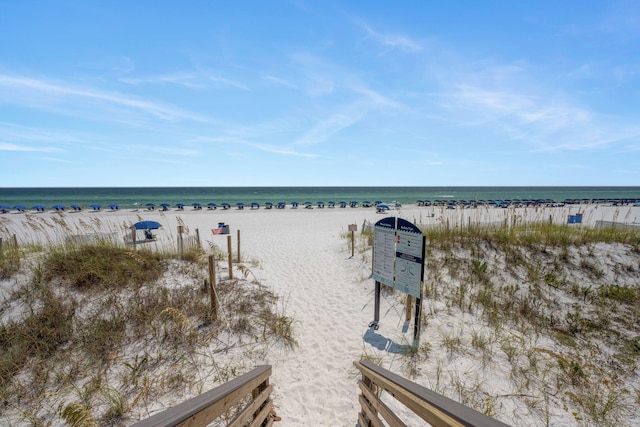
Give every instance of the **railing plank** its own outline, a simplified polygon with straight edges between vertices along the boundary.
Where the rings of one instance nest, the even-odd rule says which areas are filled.
[[[376,396],[373,393],[364,383],[365,382],[360,381],[359,386],[366,399],[370,402],[372,407],[378,412],[389,425],[391,427],[407,427],[405,423],[389,409],[387,405],[383,402]]]
[[[366,399],[360,394],[359,400],[361,407],[373,427],[385,427],[384,425],[377,415],[377,414]]]
[[[369,361],[363,360],[354,364],[364,375],[374,381],[376,385],[386,390],[418,415],[435,427],[448,427],[452,426],[473,427],[509,427],[508,425],[492,418],[410,381],[392,372],[378,366]]]
[[[269,397],[271,392],[272,392],[273,386],[269,385],[266,389],[261,392],[253,401],[244,408],[228,426],[229,427],[237,427],[242,426],[248,421],[252,418],[254,413],[259,410],[262,405]]]
[[[235,404],[242,398],[268,379],[272,372],[270,364],[258,367],[247,373],[211,390],[163,411],[137,423],[132,427],[159,427],[182,426],[205,426],[218,417]]]
[[[272,409],[273,409],[273,405],[272,401],[269,400],[262,410],[258,413],[253,421],[250,425],[250,427],[260,427],[266,419],[267,420],[271,420],[270,416],[269,416]]]

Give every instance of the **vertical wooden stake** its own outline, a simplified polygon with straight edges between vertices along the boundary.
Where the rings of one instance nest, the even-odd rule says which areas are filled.
[[[406,321],[410,321],[411,317],[413,298],[411,295],[407,294],[406,301],[405,315],[405,319]]]
[[[201,243],[199,229],[196,228],[195,230],[196,238],[197,248],[200,249],[201,249]]]
[[[16,248],[18,245],[18,243],[16,234],[13,234],[12,238],[13,242],[13,244]]]
[[[353,259],[354,255],[354,249],[355,241],[355,237],[354,235],[355,233],[352,229],[351,234],[351,256]]]
[[[177,227],[178,237],[178,250],[179,256],[182,260],[183,256],[183,238],[182,234],[184,230],[184,228],[181,224]]]
[[[218,304],[216,292],[215,261],[213,254],[208,257],[209,269],[209,281],[210,301],[211,313],[210,311],[211,320],[213,321],[217,320]]]
[[[241,261],[241,255],[240,251],[241,241],[241,234],[240,230],[237,230],[237,262],[240,263]]]
[[[0,250],[2,249],[3,245],[3,239],[4,238],[0,237]]]
[[[131,227],[132,231],[132,239],[134,250],[136,249],[136,232],[135,227]]]
[[[228,256],[228,261],[229,279],[232,280],[233,278],[233,268],[232,243],[232,239],[230,235],[227,236]]]

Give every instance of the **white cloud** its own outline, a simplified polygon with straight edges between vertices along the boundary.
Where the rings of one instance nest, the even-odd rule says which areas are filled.
[[[423,48],[421,44],[408,37],[400,35],[380,32],[376,31],[369,25],[365,23],[360,23],[360,25],[366,32],[369,38],[384,47],[392,49],[397,49],[407,53],[415,53],[421,51]]]
[[[7,151],[30,152],[61,152],[65,150],[54,147],[35,147],[23,145],[19,145],[11,143],[0,143],[0,151]]]
[[[96,101],[92,108],[101,109],[100,103],[112,104],[141,112],[166,121],[186,120],[201,121],[207,121],[202,117],[193,113],[169,106],[136,98],[118,93],[109,92],[88,88],[80,88],[65,84],[56,84],[43,80],[5,75],[0,75],[0,86],[20,91],[19,95],[15,98],[20,102],[33,107],[39,107],[43,101],[43,95],[48,95],[55,99],[49,99],[48,104],[53,104],[64,101],[70,98],[83,99],[89,101]],[[32,90],[35,93],[27,93]]]

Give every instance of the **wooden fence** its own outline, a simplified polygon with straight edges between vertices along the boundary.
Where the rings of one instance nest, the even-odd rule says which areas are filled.
[[[273,387],[268,383],[273,369],[268,365],[263,365],[220,386],[146,419],[134,424],[134,427],[206,426],[229,412],[235,412],[231,420],[225,423],[221,421],[221,425],[229,427],[248,426],[254,427],[263,426],[271,426],[276,419],[272,415],[273,405],[270,396]]]
[[[358,414],[358,420],[360,427],[403,427],[407,426],[379,397],[382,391],[387,391],[390,395],[424,420],[434,427],[509,427],[509,426],[426,388],[409,381],[402,377],[376,365],[370,361],[362,360],[353,363],[363,375],[359,385],[361,392],[359,399],[362,411]],[[385,420],[385,425],[380,416]]]

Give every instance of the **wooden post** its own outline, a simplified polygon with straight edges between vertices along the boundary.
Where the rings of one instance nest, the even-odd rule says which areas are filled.
[[[196,241],[198,249],[201,249],[201,242],[200,238],[199,229],[196,228],[195,231],[196,237]]]
[[[178,243],[177,241],[178,247],[178,253],[180,258],[182,259],[183,257],[183,238],[182,234],[184,230],[184,226],[180,225],[179,224],[177,228],[178,236]]]
[[[208,257],[209,271],[209,281],[210,303],[210,309],[211,307],[210,316],[212,321],[217,320],[218,304],[216,292],[215,288],[216,284],[215,269],[215,258],[212,254]]]
[[[135,227],[132,226],[131,228],[132,232],[132,239],[134,250],[136,249],[136,243],[137,245],[136,238],[136,231]]]
[[[354,257],[354,249],[355,241],[355,237],[354,235],[355,233],[352,229],[351,234],[351,257]]]
[[[406,301],[405,315],[405,319],[406,321],[410,321],[413,301],[413,297],[409,294],[407,294]]]
[[[419,348],[420,337],[421,329],[421,320],[422,302],[422,298],[416,298],[415,316],[414,325],[414,342],[413,344],[415,348]]]
[[[232,280],[233,278],[233,270],[232,243],[232,239],[230,235],[227,236],[228,255],[228,259],[229,279]]]
[[[4,238],[0,237],[0,250],[2,250],[3,246],[3,239]]]
[[[13,234],[12,239],[14,247],[18,248],[18,243],[16,234]]]
[[[241,234],[240,230],[237,230],[237,262],[240,263],[241,261],[240,247],[241,245]]]

